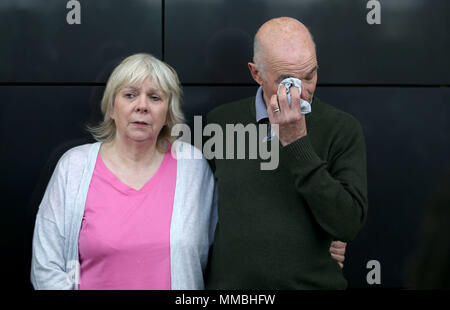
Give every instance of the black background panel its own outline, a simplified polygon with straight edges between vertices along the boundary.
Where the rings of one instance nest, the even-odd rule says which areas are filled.
[[[252,60],[252,40],[259,26],[270,18],[282,16],[289,16],[301,20],[310,30],[313,35],[317,48],[319,66],[319,83],[330,84],[450,84],[449,64],[450,44],[448,38],[450,1],[444,0],[417,0],[381,1],[381,25],[369,25],[366,20],[366,16],[369,11],[366,7],[367,1],[316,0],[312,1],[231,0],[227,1],[192,0],[166,0],[165,52],[166,60],[177,69],[183,82],[188,83],[249,83],[252,79],[247,69],[247,62]]]
[[[141,1],[137,0],[124,1],[120,0],[109,0],[81,1],[81,24],[68,25],[66,18],[71,9],[66,9],[67,1],[57,0],[47,0],[45,1],[3,1],[0,5],[0,35],[2,39],[2,47],[0,51],[0,82],[107,82],[103,79],[105,68],[116,65],[122,58],[137,52],[145,52],[153,54],[158,58],[162,58],[162,2],[158,0]]]
[[[355,116],[363,127],[367,148],[369,212],[365,230],[355,241],[349,244],[346,266],[344,270],[351,287],[368,287],[365,276],[368,272],[365,264],[370,260],[377,260],[381,263],[383,287],[401,287],[405,285],[408,263],[417,250],[419,229],[422,216],[429,207],[439,183],[450,170],[450,90],[446,88],[412,88],[322,87],[315,92],[325,102],[335,106]]]
[[[33,225],[38,206],[57,161],[62,154],[61,150],[66,144],[74,146],[90,139],[84,128],[96,114],[98,95],[102,93],[104,87],[84,86],[0,86],[0,97],[2,101],[0,108],[0,159],[3,165],[0,186],[2,190],[1,203],[5,221],[2,226],[5,231],[2,235],[1,242],[7,244],[11,255],[2,256],[9,267],[2,270],[12,287],[30,286],[31,241]]]

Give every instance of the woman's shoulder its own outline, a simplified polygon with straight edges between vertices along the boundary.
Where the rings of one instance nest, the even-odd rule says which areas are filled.
[[[180,140],[176,140],[173,144],[171,148],[172,154],[176,159],[204,159],[204,155],[203,157],[202,151],[195,146],[189,143]]]
[[[89,154],[94,149],[99,147],[99,143],[98,142],[94,143],[88,143],[72,147],[63,153],[59,161],[59,166],[62,168],[74,167],[76,169],[81,166],[86,164],[89,158]]]
[[[209,171],[210,169],[209,165],[207,161],[203,155],[202,151],[195,146],[189,143],[177,140],[173,144],[171,149],[172,155],[177,161],[180,164],[184,167],[195,169],[200,169]]]

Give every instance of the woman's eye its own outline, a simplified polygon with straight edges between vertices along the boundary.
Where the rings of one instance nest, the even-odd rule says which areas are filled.
[[[151,99],[154,101],[160,101],[160,97],[156,96],[151,96]]]
[[[126,93],[125,96],[125,98],[130,99],[132,99],[136,96],[132,93]]]

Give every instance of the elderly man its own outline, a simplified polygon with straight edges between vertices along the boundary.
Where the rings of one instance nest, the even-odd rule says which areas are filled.
[[[355,238],[365,221],[367,210],[366,160],[364,139],[361,127],[355,118],[333,107],[321,102],[313,95],[316,87],[318,66],[315,48],[311,35],[305,26],[295,19],[283,17],[270,20],[261,26],[255,37],[254,48],[254,63],[247,64],[254,79],[260,86],[255,97],[220,106],[207,114],[206,123],[219,124],[223,129],[228,124],[254,124],[267,123],[278,129],[280,163],[276,170],[259,170],[261,159],[256,160],[212,159],[211,164],[218,185],[219,217],[206,285],[208,289],[346,289],[347,283],[341,271],[345,243],[332,243],[335,239],[347,242]],[[279,84],[286,78],[301,79],[301,95],[296,87],[290,87],[291,104],[288,100],[285,86],[281,87],[277,96]],[[301,113],[301,99],[311,108],[312,112],[305,114]]]

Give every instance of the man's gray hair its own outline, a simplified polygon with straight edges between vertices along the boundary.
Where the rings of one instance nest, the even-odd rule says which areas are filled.
[[[257,34],[255,34],[254,39],[253,50],[254,48],[253,55],[253,61],[256,66],[261,73],[262,74],[264,75],[264,68],[262,59],[263,57],[263,49],[261,44],[259,41]]]

